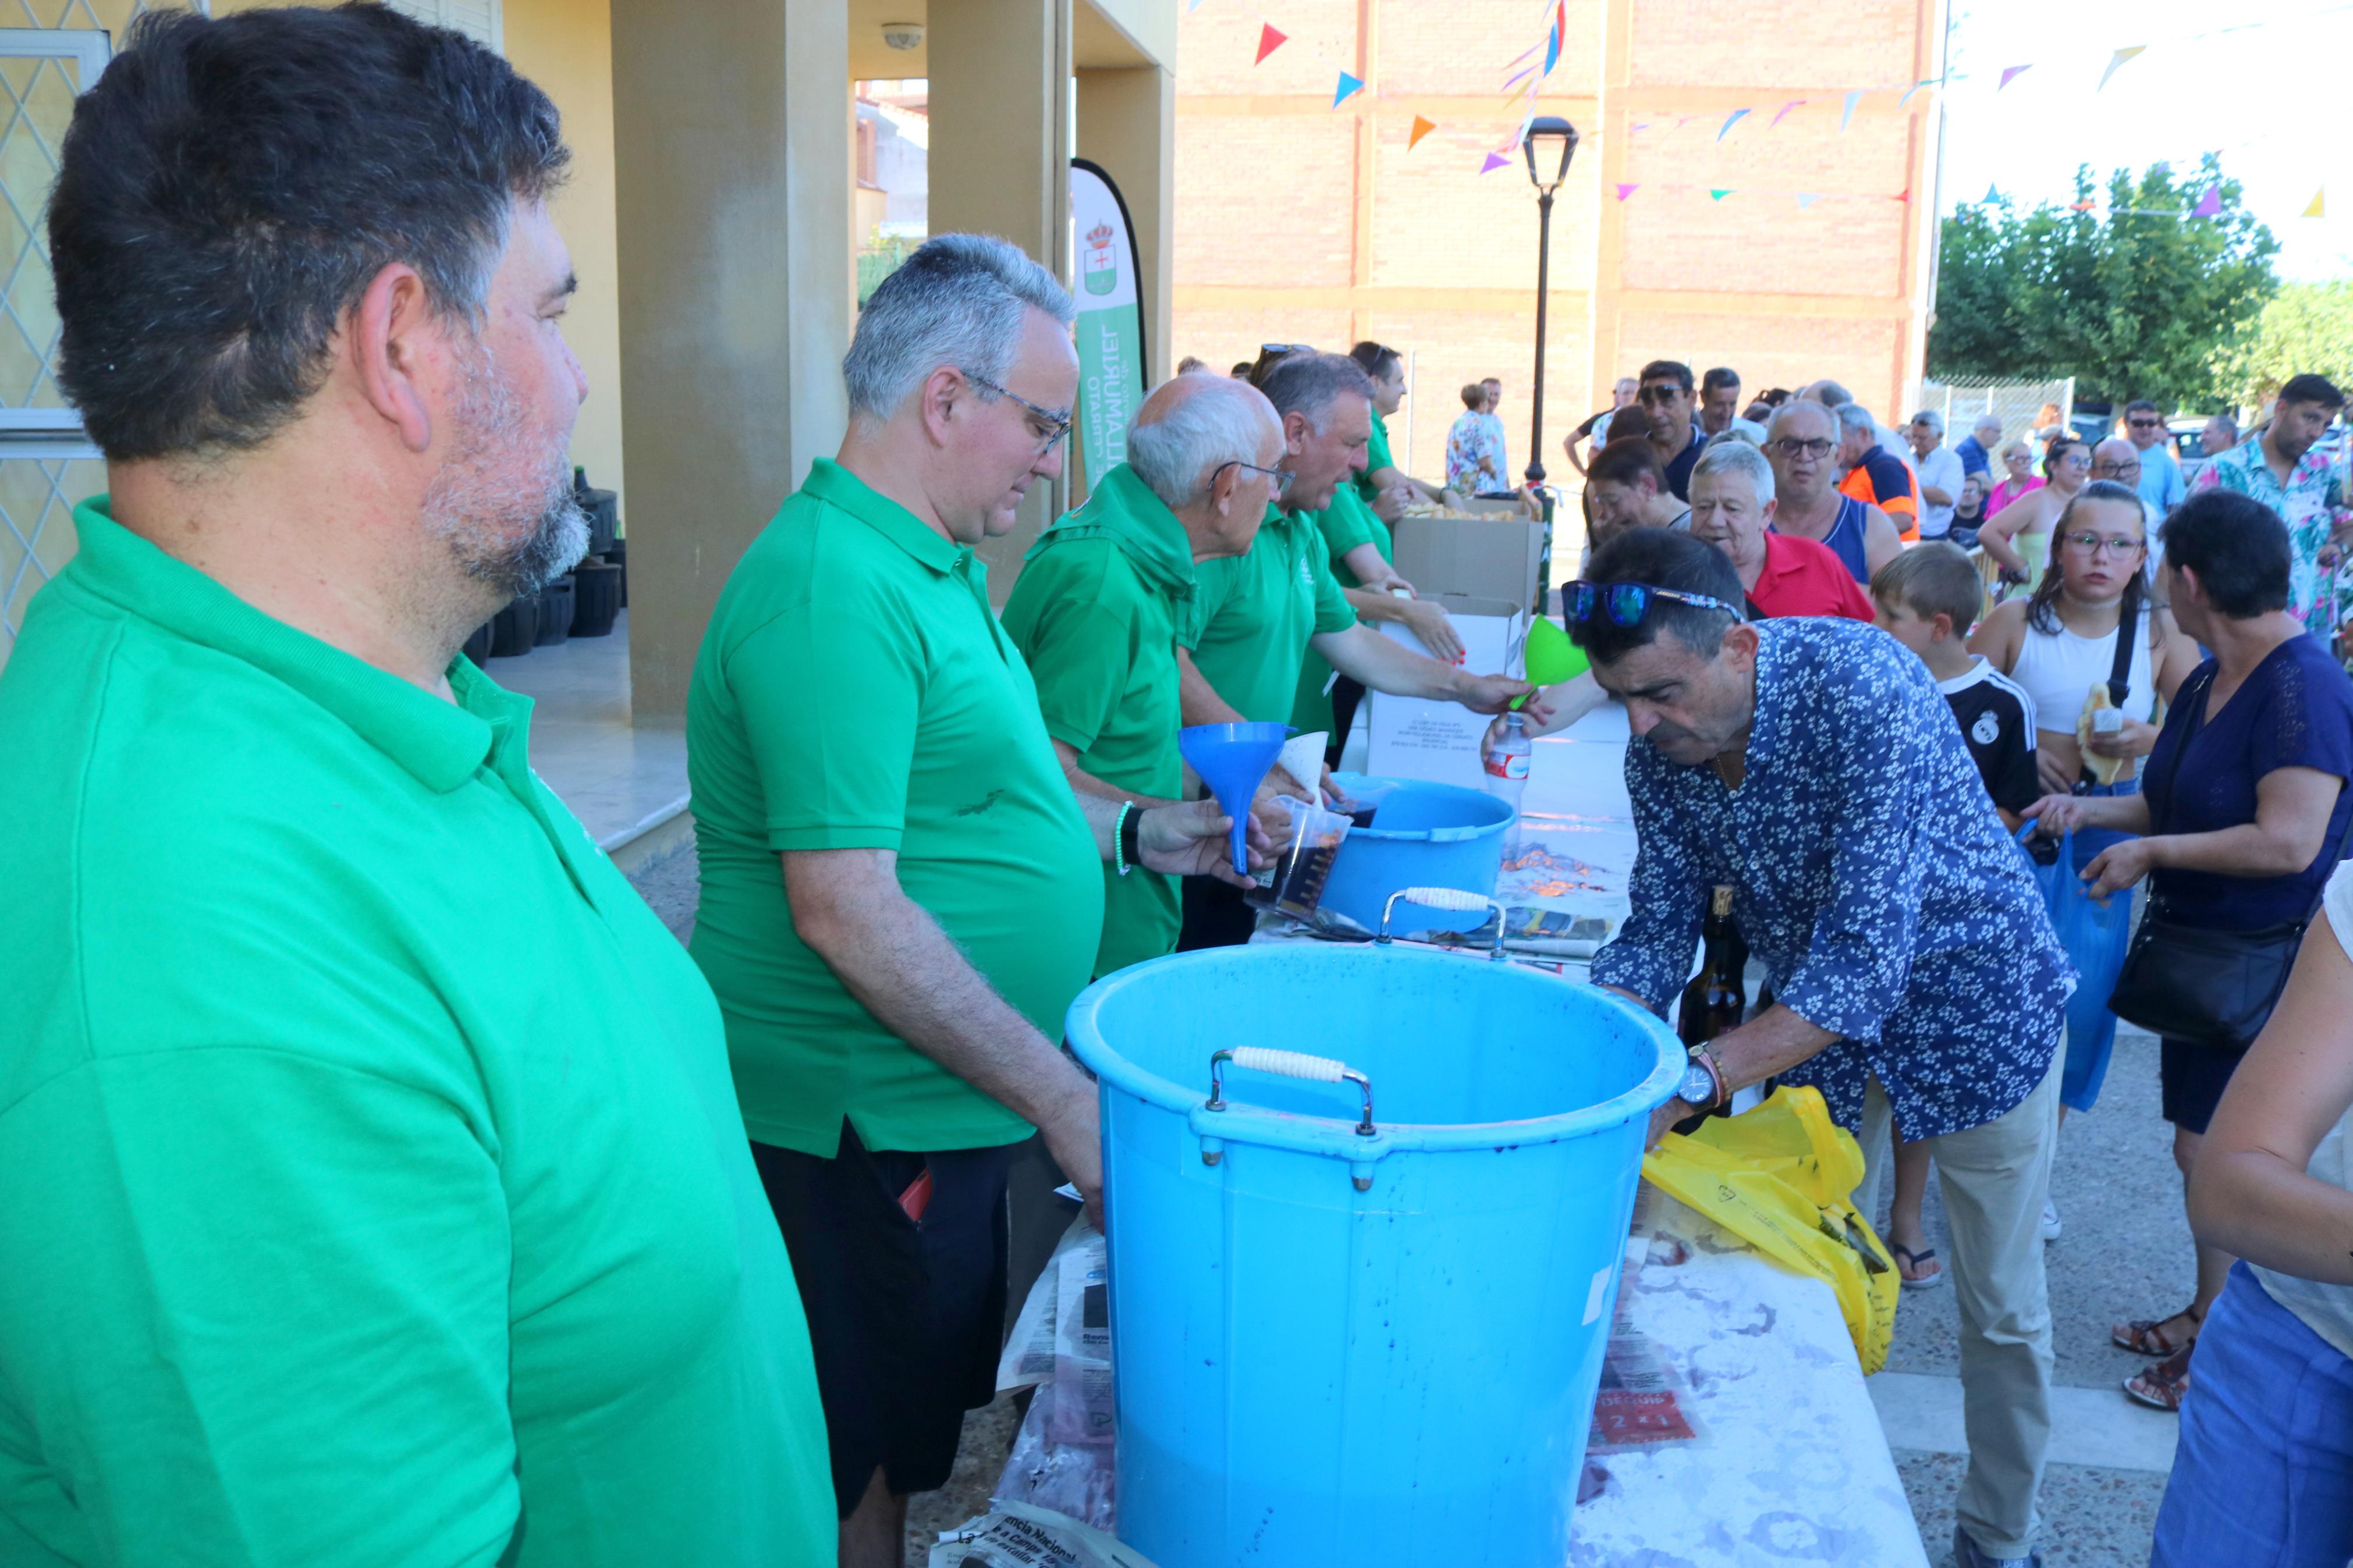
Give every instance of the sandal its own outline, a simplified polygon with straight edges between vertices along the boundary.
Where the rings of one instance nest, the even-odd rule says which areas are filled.
[[[2168,1358],[2187,1352],[2196,1341],[2198,1331],[2202,1328],[2203,1311],[2193,1305],[2168,1318],[2158,1320],[2135,1320],[2112,1329],[2112,1343],[2118,1348],[2147,1357]],[[2179,1319],[2188,1319],[2193,1330],[2186,1338],[2178,1341],[2163,1331],[2164,1325]]]
[[[2123,1388],[2127,1396],[2140,1405],[2168,1412],[2178,1413],[2191,1384],[2189,1369],[2193,1350],[2187,1349],[2146,1369],[2139,1374],[2124,1382]]]
[[[1915,1278],[1903,1271],[1937,1259],[1934,1248],[1926,1248],[1915,1252],[1899,1243],[1890,1242],[1887,1248],[1897,1263],[1902,1289],[1909,1290],[1933,1288],[1945,1283],[1945,1275],[1941,1262],[1936,1273]]]

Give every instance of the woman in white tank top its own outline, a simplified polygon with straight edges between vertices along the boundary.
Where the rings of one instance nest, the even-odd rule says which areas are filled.
[[[2119,624],[2126,610],[2133,610],[2137,626],[2120,733],[2094,742],[2097,754],[2125,761],[2114,790],[2125,794],[2156,740],[2155,706],[2158,696],[2169,700],[2200,660],[2195,644],[2175,626],[2168,611],[2148,600],[2144,573],[2146,515],[2135,492],[2112,481],[2093,481],[2069,502],[2054,526],[2052,561],[2031,597],[2002,603],[1981,623],[1968,645],[2025,689],[2035,704],[2038,766],[2045,789],[2070,794],[2084,775],[2075,724],[2094,688],[2105,687],[2113,672]]]

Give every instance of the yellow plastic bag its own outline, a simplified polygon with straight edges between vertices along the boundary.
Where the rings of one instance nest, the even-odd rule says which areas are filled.
[[[1835,1293],[1865,1374],[1883,1368],[1890,1347],[1901,1279],[1892,1258],[1851,1199],[1864,1173],[1864,1160],[1854,1138],[1833,1122],[1817,1089],[1783,1087],[1748,1112],[1732,1118],[1712,1118],[1690,1137],[1669,1132],[1642,1163],[1646,1179],[1792,1269],[1824,1279]]]

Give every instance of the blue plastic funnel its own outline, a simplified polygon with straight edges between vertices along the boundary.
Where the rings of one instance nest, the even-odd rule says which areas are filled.
[[[1237,873],[1248,874],[1246,842],[1249,808],[1256,792],[1293,731],[1289,725],[1273,722],[1232,722],[1187,727],[1179,731],[1180,755],[1212,791],[1222,810],[1232,821],[1229,837],[1232,863]]]

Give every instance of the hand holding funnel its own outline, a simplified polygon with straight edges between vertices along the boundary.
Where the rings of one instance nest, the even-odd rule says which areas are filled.
[[[1291,732],[1289,725],[1272,722],[1234,722],[1187,727],[1179,731],[1180,754],[1212,792],[1222,811],[1230,818],[1229,845],[1232,865],[1238,873],[1249,875],[1246,843],[1250,808],[1258,789]]]
[[[1525,646],[1525,678],[1540,689],[1574,678],[1589,668],[1589,661],[1561,627],[1547,617],[1538,616],[1530,625]],[[1525,697],[1514,700],[1512,708],[1521,708],[1528,699]]]

